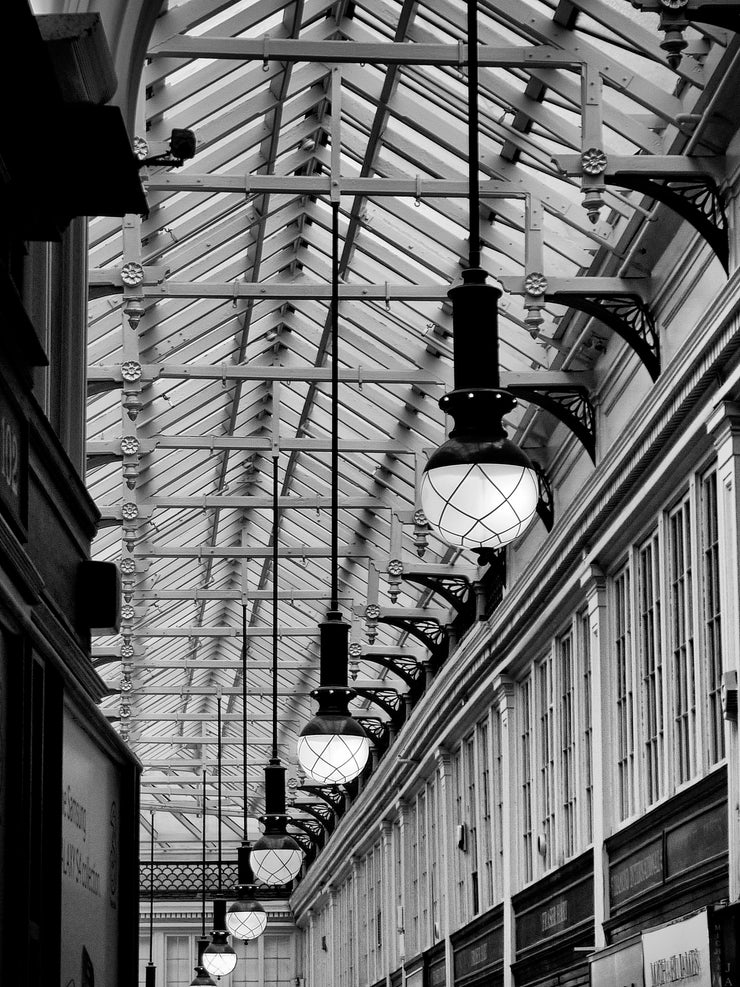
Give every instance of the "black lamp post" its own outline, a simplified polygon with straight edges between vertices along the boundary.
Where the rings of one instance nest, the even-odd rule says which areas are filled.
[[[202,920],[201,935],[198,940],[197,963],[195,967],[195,976],[191,982],[190,987],[216,987],[215,983],[205,968],[203,961],[203,954],[209,944],[209,940],[205,935],[206,885],[206,771],[204,770],[202,776],[202,857],[201,870]]]
[[[448,544],[459,547],[496,549],[517,538],[534,518],[539,494],[538,477],[528,457],[508,438],[501,419],[517,404],[514,396],[500,388],[498,362],[498,301],[503,291],[498,286],[486,282],[487,275],[480,265],[478,138],[478,54],[477,1],[468,2],[468,53],[470,251],[468,268],[463,271],[462,282],[449,290],[453,313],[454,390],[442,398],[439,406],[453,417],[455,424],[448,440],[434,452],[427,462],[421,492],[422,507],[429,523]]]
[[[238,900],[231,904],[226,915],[226,923],[232,935],[245,941],[258,938],[265,931],[267,920],[267,914],[255,895],[254,880],[250,858],[251,848],[247,838],[248,828],[248,734],[247,701],[247,631],[246,603],[242,603],[242,692],[243,790],[243,827],[244,841],[238,852],[238,873],[239,891]]]
[[[220,694],[217,701],[217,727],[218,731],[217,748],[218,763],[217,772],[218,812],[218,893],[213,902],[213,929],[211,941],[202,953],[202,963],[209,975],[218,978],[231,973],[237,964],[237,955],[228,942],[228,933],[226,925],[226,901],[222,892],[222,770],[222,748],[221,733],[222,727],[221,708],[222,700]]]
[[[251,863],[256,877],[261,883],[273,886],[287,884],[298,875],[303,859],[303,853],[297,843],[287,832],[287,822],[285,788],[285,769],[278,756],[278,734],[277,715],[278,691],[278,456],[273,456],[273,583],[272,672],[273,695],[272,756],[265,768],[265,814],[259,818],[264,827],[263,835],[253,845],[251,853]]]
[[[302,729],[297,748],[298,759],[305,772],[316,781],[326,784],[347,782],[358,776],[364,768],[369,754],[370,742],[365,730],[349,713],[348,704],[355,692],[348,687],[348,660],[349,624],[343,620],[338,601],[338,409],[339,335],[338,331],[339,273],[339,202],[332,202],[332,288],[331,311],[332,361],[332,413],[331,560],[331,603],[325,621],[320,624],[320,687],[311,693],[319,705],[317,713]]]

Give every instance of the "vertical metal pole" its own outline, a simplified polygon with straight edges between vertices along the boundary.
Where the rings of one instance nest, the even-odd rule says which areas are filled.
[[[273,581],[273,611],[272,644],[273,651],[272,660],[272,700],[273,704],[272,759],[278,760],[278,736],[277,715],[278,693],[278,567],[279,563],[278,550],[278,456],[273,456]]]
[[[248,729],[247,722],[247,611],[246,604],[242,603],[242,690],[243,710],[242,731],[243,753],[243,840],[247,841],[248,810],[247,801],[248,794],[247,749],[247,733]]]
[[[467,6],[468,58],[468,113],[469,119],[468,134],[469,194],[469,213],[470,235],[469,268],[480,268],[480,234],[479,229],[480,217],[479,160],[478,68],[478,43],[477,0],[468,0]]]
[[[202,880],[202,937],[205,938],[205,922],[206,900],[206,797],[206,770],[203,768],[202,777]]]
[[[150,905],[149,928],[149,961],[145,971],[145,979],[146,987],[155,987],[156,981],[156,968],[153,962],[153,920],[154,898],[154,842],[155,838],[154,817],[153,811],[150,815],[150,830],[151,834],[150,853]]]
[[[331,499],[331,595],[330,610],[338,611],[338,579],[338,468],[339,464],[338,449],[338,431],[339,345],[338,317],[339,301],[339,201],[332,201],[332,278],[331,311],[332,368],[331,419],[331,472],[332,476]]]
[[[218,731],[217,748],[217,785],[218,807],[218,895],[221,896],[222,890],[222,879],[221,875],[222,867],[222,755],[221,732],[222,728],[221,707],[222,700],[220,694],[217,700],[217,727]]]

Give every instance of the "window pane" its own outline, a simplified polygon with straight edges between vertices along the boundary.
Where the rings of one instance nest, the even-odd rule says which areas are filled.
[[[288,935],[265,935],[264,940],[264,987],[287,987],[294,982],[294,968],[292,948],[292,937]]]
[[[717,488],[716,473],[712,472],[704,478],[702,486],[703,595],[703,610],[705,665],[707,673],[708,764],[714,764],[725,756],[724,726],[721,704],[722,659],[720,632],[721,628],[719,582],[719,546],[717,512]]]
[[[190,940],[188,936],[169,936],[165,936],[165,987],[188,987],[194,975],[194,971],[191,965],[190,948]]]
[[[588,613],[584,612],[578,615],[577,622],[581,686],[582,759],[583,795],[585,802],[585,843],[590,843],[593,838],[593,734],[591,699],[591,669],[589,643],[589,633],[590,625]]]
[[[672,666],[674,763],[676,768],[676,782],[680,784],[692,778],[696,770],[696,721],[693,624],[692,617],[693,594],[691,560],[690,505],[686,500],[671,516],[669,522],[669,567],[671,594],[670,637]]]
[[[558,639],[558,654],[560,669],[561,692],[560,713],[560,740],[562,811],[562,848],[566,859],[574,854],[576,847],[576,749],[574,723],[574,687],[572,641],[572,634],[570,633]]]
[[[522,797],[521,805],[522,849],[523,877],[525,882],[531,881],[533,876],[533,847],[532,814],[531,735],[531,678],[520,685],[520,773]]]
[[[663,662],[660,632],[660,599],[658,538],[654,535],[638,552],[638,585],[639,647],[641,687],[643,746],[645,765],[645,786],[647,805],[652,804],[664,794],[663,764],[664,760]]]
[[[539,709],[540,775],[540,832],[544,839],[543,861],[546,868],[551,866],[554,857],[556,832],[555,823],[556,798],[555,793],[555,759],[553,729],[554,725],[552,660],[549,656],[537,666],[538,701]]]
[[[626,567],[616,578],[614,584],[615,646],[616,698],[618,809],[620,819],[626,819],[634,810],[634,762],[633,703],[631,660],[631,635],[630,572]]]

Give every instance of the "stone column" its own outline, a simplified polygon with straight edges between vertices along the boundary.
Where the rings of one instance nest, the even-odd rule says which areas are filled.
[[[449,935],[452,923],[450,898],[455,886],[452,847],[453,835],[450,821],[453,804],[451,770],[451,752],[440,746],[435,753],[437,765],[437,808],[438,812],[437,827],[439,848],[438,871],[438,879],[440,883],[440,932],[446,942],[446,983],[452,984],[454,979],[453,956]]]
[[[382,874],[382,938],[381,959],[383,968],[387,978],[392,969],[394,951],[393,946],[396,924],[396,911],[395,888],[393,872],[393,854],[392,831],[393,827],[391,821],[383,819],[380,824],[383,869]]]
[[[580,584],[586,595],[588,618],[588,655],[591,671],[592,776],[594,884],[594,907],[595,945],[597,949],[605,947],[606,942],[603,924],[609,915],[608,863],[604,841],[610,830],[611,820],[608,802],[612,791],[611,770],[614,752],[608,675],[610,667],[608,630],[606,604],[606,580],[600,568],[592,562],[585,562],[580,573]]]
[[[511,967],[515,959],[515,921],[511,901],[513,890],[516,885],[518,860],[517,823],[517,810],[519,805],[515,765],[517,761],[516,724],[514,713],[515,685],[507,675],[499,675],[493,683],[493,702],[499,713],[501,726],[501,787],[503,807],[502,818],[502,843],[504,850],[502,863],[503,935],[503,987],[513,987],[514,981]],[[492,803],[492,819],[496,816],[496,805]],[[493,800],[496,786],[492,785],[491,796]]]

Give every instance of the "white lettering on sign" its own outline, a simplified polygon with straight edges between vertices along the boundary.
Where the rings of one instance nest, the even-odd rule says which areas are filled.
[[[94,895],[100,896],[101,877],[93,862],[91,863],[89,855],[84,858],[81,850],[72,843],[67,841],[62,851],[62,874]]]
[[[652,978],[650,987],[662,987],[662,985],[670,984],[701,976],[701,962],[699,949],[692,949],[651,962],[650,969]]]
[[[714,979],[711,966],[708,919],[706,909],[686,919],[642,932],[644,982],[647,987],[713,987]]]
[[[0,419],[0,474],[7,485],[14,495],[18,497],[20,490],[20,481],[19,477],[20,467],[20,444],[16,426],[3,415]]]
[[[568,899],[557,902],[541,912],[541,931],[545,932],[555,927],[567,923],[568,919]]]
[[[81,802],[77,800],[73,794],[71,786],[67,786],[63,791],[62,800],[62,810],[63,818],[72,823],[82,834],[83,842],[87,837],[87,809]]]

